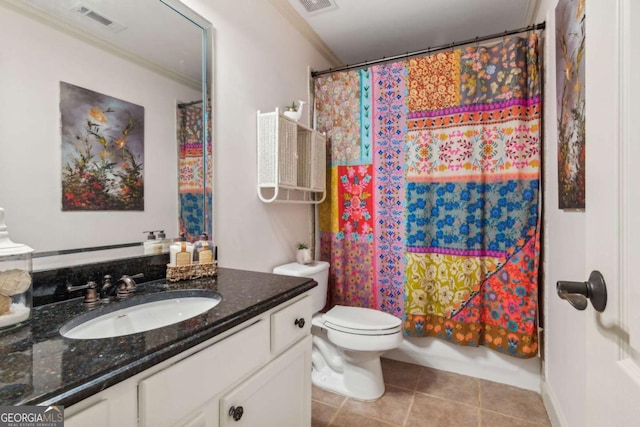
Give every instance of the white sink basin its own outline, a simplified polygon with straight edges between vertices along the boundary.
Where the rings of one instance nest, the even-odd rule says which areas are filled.
[[[220,296],[213,292],[183,291],[175,291],[149,295],[139,303],[135,304],[135,299],[119,304],[127,304],[127,307],[115,310],[101,315],[91,312],[74,319],[63,326],[60,330],[61,335],[67,338],[78,339],[98,339],[122,336],[148,331],[184,321],[203,313],[213,308],[222,301]]]

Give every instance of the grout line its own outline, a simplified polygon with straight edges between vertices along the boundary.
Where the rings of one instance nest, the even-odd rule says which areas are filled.
[[[468,403],[457,401],[452,399],[446,398],[432,394],[427,393],[419,391],[414,392],[416,393],[434,398],[442,400],[447,401],[466,406],[475,408],[479,408],[479,406],[470,404]]]
[[[404,420],[402,424],[403,427],[406,427],[410,414],[410,413],[415,402],[416,393],[415,390],[412,396],[410,404],[406,414]]]
[[[340,411],[345,405],[349,398],[345,398],[342,403],[337,409],[333,417],[330,419],[328,425],[327,423],[327,427],[329,427],[337,417]]]
[[[416,387],[413,388],[413,389],[405,387],[406,386],[400,386],[393,384],[389,383],[385,383],[385,386],[387,386],[404,390],[405,391],[415,392],[416,391]]]
[[[491,410],[489,409],[482,409],[486,412],[489,412],[512,419],[522,421],[533,424],[534,425],[544,425],[546,424],[540,422],[531,420],[532,419],[527,419],[514,416],[500,412]]]
[[[374,417],[364,414],[357,412],[345,411],[348,413],[364,418],[377,421],[391,427],[403,427],[404,424],[396,424],[386,420],[379,418]],[[330,427],[337,417],[339,412],[342,410],[348,400],[352,400],[350,398],[346,398],[343,404],[334,415],[327,426]],[[362,403],[373,403],[371,402],[360,402]],[[414,397],[415,393],[412,397],[412,403]],[[404,416],[407,418],[409,416]]]
[[[312,402],[316,402],[324,405],[327,406],[334,408],[341,408],[339,407],[343,404],[341,403],[340,405],[336,406],[336,405],[312,398]],[[346,401],[346,398],[345,399]]]

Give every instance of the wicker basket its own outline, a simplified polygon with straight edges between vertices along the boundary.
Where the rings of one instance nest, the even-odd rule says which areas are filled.
[[[167,265],[166,277],[169,282],[173,282],[196,279],[204,277],[211,277],[217,275],[217,261],[213,261],[212,263],[200,264],[193,264],[185,266],[175,266]]]

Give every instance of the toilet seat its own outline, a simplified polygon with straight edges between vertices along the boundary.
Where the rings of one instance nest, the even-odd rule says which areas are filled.
[[[337,331],[357,335],[370,335],[374,336],[395,334],[401,332],[401,320],[387,313],[371,309],[359,307],[350,307],[337,305],[322,316],[324,327]]]

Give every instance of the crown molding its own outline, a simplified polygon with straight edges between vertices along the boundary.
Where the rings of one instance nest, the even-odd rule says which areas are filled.
[[[311,27],[299,14],[291,5],[287,0],[268,0],[284,18],[320,52],[324,58],[329,61],[331,67],[337,67],[345,65],[336,54],[328,47]]]

